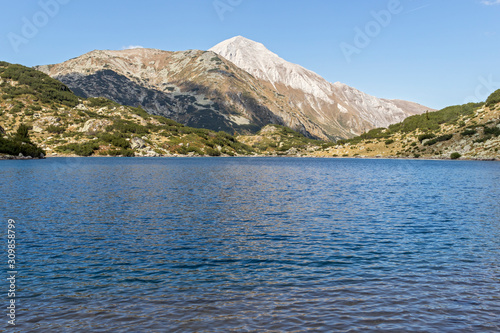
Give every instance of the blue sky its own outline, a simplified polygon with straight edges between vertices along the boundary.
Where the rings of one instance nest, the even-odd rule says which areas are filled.
[[[228,38],[239,35],[261,42],[284,59],[301,65],[316,72],[332,82],[340,81],[377,97],[406,99],[436,108],[476,100],[483,100],[493,91],[500,88],[500,0],[230,0],[147,0],[143,1],[117,0],[60,0],[18,1],[3,1],[0,23],[0,60],[31,66],[61,62],[96,49],[121,49],[131,46],[140,46],[173,51],[192,49],[207,49]]]

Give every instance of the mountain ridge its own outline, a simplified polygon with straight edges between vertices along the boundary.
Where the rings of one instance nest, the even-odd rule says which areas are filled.
[[[354,128],[353,134],[362,132],[365,128],[382,127],[399,122],[408,116],[434,110],[416,103],[405,101],[405,103],[396,102],[392,100],[376,98],[344,84],[339,82],[331,83],[326,80],[316,73],[296,64],[288,62],[266,48],[263,44],[249,40],[241,36],[236,36],[220,43],[210,49],[245,70],[263,80],[267,80],[273,87],[283,94],[294,94],[294,90],[300,90],[304,92],[297,106],[307,115],[314,118],[315,123],[325,118],[341,122],[345,115],[351,113],[352,117],[347,122],[348,127]]]
[[[95,50],[59,64],[34,67],[61,81],[82,97],[105,97],[121,104],[142,107],[151,114],[162,115],[189,126],[247,134],[256,132],[267,124],[284,125],[307,136],[324,140],[333,140],[352,137],[370,129],[396,123],[410,115],[421,113],[430,109],[405,100],[404,105],[365,94],[356,89],[340,83],[330,83],[314,73],[299,65],[289,63],[270,51],[262,44],[240,37],[217,44],[235,48],[235,52],[251,52],[255,46],[262,55],[254,60],[260,64],[253,69],[225,58],[220,46],[217,54],[214,50],[217,46],[207,51],[192,50],[172,52],[155,49],[109,50]],[[247,46],[243,48],[233,44],[235,40]]]

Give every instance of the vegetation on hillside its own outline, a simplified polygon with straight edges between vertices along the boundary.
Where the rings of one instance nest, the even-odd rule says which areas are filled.
[[[350,143],[356,144],[364,140],[377,139],[386,139],[397,133],[409,133],[417,131],[426,132],[419,138],[419,142],[427,138],[433,138],[435,135],[431,133],[440,130],[442,124],[456,124],[461,117],[473,115],[474,111],[483,106],[485,103],[468,103],[470,104],[451,106],[435,112],[428,112],[424,114],[411,116],[399,123],[391,125],[387,128],[376,128],[351,139],[341,140],[337,143],[342,144]]]
[[[19,156],[21,154],[26,157],[30,156],[34,158],[44,157],[45,152],[31,141],[29,134],[29,127],[23,124],[21,124],[14,135],[4,137],[0,136],[0,154],[15,156]]]
[[[154,156],[173,155],[228,156],[254,154],[253,148],[239,142],[235,137],[226,133],[188,127],[161,116],[152,116],[140,108],[126,107],[104,98],[79,99],[63,84],[38,71],[23,66],[0,62],[0,122],[9,132],[22,123],[28,124],[36,141],[47,148],[53,154],[88,156],[96,155],[119,156]],[[13,139],[2,139],[2,147],[10,147],[9,151],[15,153],[20,149]],[[23,148],[25,153],[29,143],[24,141]]]
[[[466,154],[470,156],[497,156],[500,149],[500,89],[491,94],[485,103],[470,103],[448,107],[438,111],[412,116],[397,124],[392,125],[387,128],[376,128],[351,139],[338,141],[336,152],[341,152],[341,156],[372,155],[402,157],[433,157],[457,159]],[[462,154],[456,151],[451,150],[460,150]]]
[[[372,156],[462,158],[477,156],[497,156],[500,149],[500,90],[493,93],[485,103],[458,105],[438,111],[410,117],[400,123],[384,128],[373,129],[357,137],[332,143],[310,139],[288,128],[277,125],[267,125],[255,135],[243,135],[236,137],[225,133],[185,126],[165,117],[150,115],[141,108],[126,107],[104,98],[79,99],[63,84],[38,71],[26,67],[0,62],[0,153],[38,157],[41,153],[51,156],[71,155],[86,156],[210,156],[261,155],[306,156]]]
[[[66,106],[73,107],[78,104],[78,97],[73,94],[67,86],[43,73],[24,66],[11,64],[4,62],[0,62],[0,77],[3,81],[0,85],[2,93],[1,98],[5,100],[14,98],[23,95],[32,95],[37,100],[43,103],[58,103]]]
[[[500,103],[500,88],[490,95],[486,101],[486,105],[487,107],[491,107],[495,105]]]
[[[300,133],[283,126],[273,124],[265,127],[255,135],[238,137],[238,139],[244,142],[262,154],[269,155],[300,155],[317,150],[321,150],[332,145],[332,143],[311,139],[306,137]]]

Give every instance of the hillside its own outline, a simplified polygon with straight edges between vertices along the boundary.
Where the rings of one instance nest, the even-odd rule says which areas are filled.
[[[432,112],[407,118],[403,122],[384,128],[375,129],[354,138],[337,142],[337,145],[330,147],[324,152],[316,152],[314,156],[371,157],[385,157],[455,159],[500,159],[500,90],[496,90],[485,103],[452,106],[436,112]]]
[[[303,156],[305,157],[320,151],[324,152],[326,148],[330,147],[334,143],[311,139],[306,137],[301,134],[286,127],[278,125],[268,125],[254,135],[237,136],[237,140],[251,147],[262,156],[294,156],[298,157]]]
[[[102,98],[83,99],[76,96],[63,84],[38,71],[23,66],[0,62],[0,129],[2,133],[0,144],[0,154],[7,155],[17,152],[11,145],[17,143],[26,148],[33,143],[44,149],[33,151],[32,155],[38,155],[43,152],[50,156],[89,156],[93,155],[110,156],[153,156],[198,155],[221,156],[247,155],[254,152],[251,148],[239,142],[232,136],[226,133],[188,127],[161,116],[150,115],[140,108],[127,107]]]

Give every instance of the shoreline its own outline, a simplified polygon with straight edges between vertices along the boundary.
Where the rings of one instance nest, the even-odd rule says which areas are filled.
[[[39,160],[46,159],[46,157],[36,157],[36,158],[29,156],[22,156],[4,155],[0,155],[0,160]]]
[[[379,160],[401,160],[424,161],[472,161],[495,162],[500,162],[500,159],[494,158],[461,158],[457,159],[445,158],[423,158],[401,157],[388,156],[384,157],[357,156],[353,157],[333,156],[305,156],[275,155],[254,155],[224,156],[194,156],[182,155],[160,156],[136,156],[132,157],[116,156],[88,156],[67,155],[63,156],[47,156],[42,159],[71,158],[122,158],[141,159],[145,158],[150,159],[179,158],[257,158],[298,158],[327,159],[356,159]],[[11,160],[21,159],[19,160],[28,159],[40,159],[42,158],[18,158],[16,157]],[[2,158],[0,155],[0,161]]]

